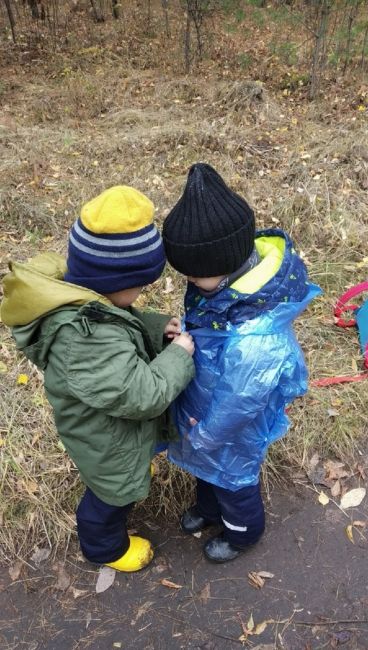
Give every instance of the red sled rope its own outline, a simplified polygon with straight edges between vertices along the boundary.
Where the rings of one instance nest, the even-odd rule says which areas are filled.
[[[358,313],[360,309],[366,311],[368,302],[361,307],[355,304],[349,304],[349,300],[362,293],[368,291],[368,282],[363,282],[353,287],[344,293],[337,301],[334,310],[335,324],[340,327],[344,328],[359,325],[359,316],[357,324],[357,318],[353,317],[348,320],[344,320],[342,316],[345,312],[352,312],[354,315]],[[364,357],[364,363],[366,370],[353,376],[340,376],[328,377],[310,381],[310,386],[320,387],[331,386],[344,383],[360,382],[368,378],[368,343],[362,333],[360,332],[361,341]],[[366,328],[366,319],[367,313],[365,313],[365,330]]]

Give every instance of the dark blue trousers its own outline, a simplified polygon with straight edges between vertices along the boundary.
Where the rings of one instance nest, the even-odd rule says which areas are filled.
[[[242,488],[234,492],[206,482],[197,478],[197,508],[200,515],[213,522],[223,524],[225,537],[230,544],[239,547],[245,547],[258,541],[264,531],[265,525],[265,514],[259,484]]]
[[[83,555],[91,562],[100,564],[116,561],[129,549],[129,539],[126,522],[129,513],[134,505],[133,503],[120,507],[108,505],[97,497],[88,487],[85,493],[81,500],[76,513],[78,534]]]

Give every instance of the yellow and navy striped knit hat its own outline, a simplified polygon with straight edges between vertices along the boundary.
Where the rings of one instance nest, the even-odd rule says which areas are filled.
[[[70,231],[67,265],[67,272],[63,280],[68,282],[89,288],[101,294],[110,293],[124,289],[142,286],[152,283],[161,275],[166,261],[161,237],[153,222],[154,207],[151,201],[143,194],[131,187],[125,186],[113,186],[83,206],[80,217],[75,222]]]

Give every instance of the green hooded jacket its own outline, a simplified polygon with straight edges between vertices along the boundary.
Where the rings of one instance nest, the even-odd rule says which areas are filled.
[[[194,365],[191,357],[181,346],[169,344],[163,350],[163,333],[169,317],[154,313],[140,312],[132,307],[125,309],[115,307],[104,297],[92,291],[63,281],[66,268],[64,259],[55,253],[45,253],[25,264],[10,263],[11,272],[4,277],[4,297],[1,307],[1,320],[11,328],[18,349],[44,372],[44,383],[47,397],[53,408],[56,426],[65,447],[78,468],[82,479],[100,499],[111,505],[121,506],[145,498],[148,494],[150,482],[150,462],[157,444],[169,429],[166,409],[194,376]]]

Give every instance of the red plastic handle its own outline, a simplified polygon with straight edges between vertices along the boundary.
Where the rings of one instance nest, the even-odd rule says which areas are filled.
[[[359,306],[355,304],[347,304],[347,301],[363,292],[368,291],[368,282],[362,282],[345,292],[337,301],[334,310],[335,322],[337,326],[344,327],[351,327],[357,324],[355,318],[345,320],[341,317],[343,313],[349,311],[354,312]]]

